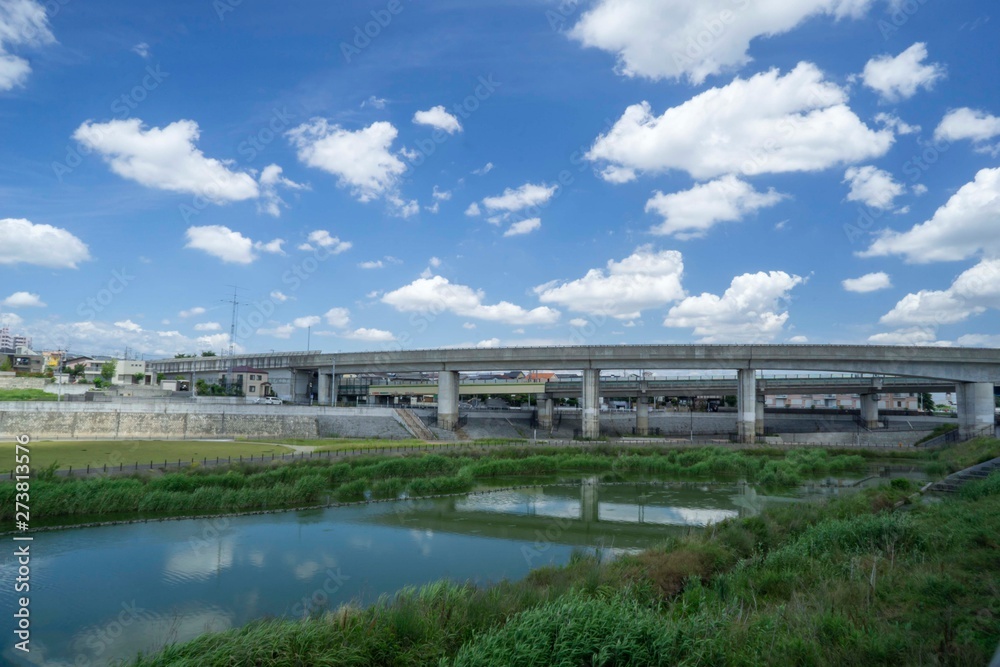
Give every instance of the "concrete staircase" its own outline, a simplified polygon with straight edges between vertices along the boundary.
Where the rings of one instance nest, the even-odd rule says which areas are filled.
[[[421,440],[435,440],[435,436],[423,423],[419,418],[409,410],[396,408],[395,411],[400,418],[401,422],[414,437]]]
[[[1000,458],[995,459],[977,465],[955,473],[936,483],[931,487],[930,491],[941,493],[956,493],[960,487],[968,482],[981,480],[986,478],[995,471],[1000,470]]]

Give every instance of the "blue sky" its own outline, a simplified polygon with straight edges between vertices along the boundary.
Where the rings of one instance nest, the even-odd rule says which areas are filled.
[[[583,343],[806,342],[1000,346],[1000,94],[1000,21],[985,1],[891,0],[653,0],[296,3],[289,7],[231,0],[161,3],[0,0],[0,322],[34,337],[35,348],[157,356],[229,348],[232,284],[241,287],[237,349],[255,351],[306,349],[347,350]]]

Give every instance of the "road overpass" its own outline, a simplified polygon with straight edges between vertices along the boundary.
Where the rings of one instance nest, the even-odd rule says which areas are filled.
[[[610,345],[507,348],[414,350],[338,353],[305,352],[154,361],[147,364],[149,370],[175,377],[224,372],[231,367],[245,365],[279,374],[291,373],[291,396],[298,396],[306,382],[323,403],[336,403],[339,376],[347,374],[437,372],[438,425],[452,429],[458,420],[459,372],[518,369],[583,371],[579,392],[583,409],[582,432],[586,438],[599,438],[600,373],[604,369],[736,371],[737,423],[740,441],[752,442],[763,426],[757,423],[763,411],[756,374],[765,371],[807,371],[868,374],[943,381],[956,388],[961,433],[968,437],[994,425],[994,385],[1000,382],[1000,350],[973,348],[819,345]],[[861,403],[864,420],[877,423],[877,392],[885,389],[872,386],[871,400]],[[640,399],[636,425],[641,428],[642,415],[648,416],[648,403]]]

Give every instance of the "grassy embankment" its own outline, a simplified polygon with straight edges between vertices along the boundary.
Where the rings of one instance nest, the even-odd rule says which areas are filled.
[[[151,461],[155,463],[185,461],[222,458],[257,457],[293,453],[291,448],[277,444],[266,444],[196,441],[32,441],[30,447],[32,468],[44,469],[56,464],[59,469],[65,470],[71,467],[75,470],[85,469],[87,465],[97,469],[105,465],[116,468],[122,463],[126,469],[136,463],[148,466]],[[0,473],[9,473],[15,462],[15,442],[2,442],[0,446]]]
[[[775,507],[754,518],[726,521],[698,534],[607,563],[583,556],[562,567],[538,569],[520,582],[485,588],[446,582],[398,592],[365,609],[348,606],[303,620],[265,619],[221,633],[207,635],[134,662],[139,667],[346,665],[537,667],[553,665],[722,665],[987,665],[1000,637],[1000,480],[1000,474],[965,488],[958,497],[892,511],[893,504],[912,492],[907,481],[818,504]]]
[[[267,438],[259,439],[240,438],[236,441],[267,443],[312,447],[317,452],[369,451],[411,449],[426,449],[440,447],[528,444],[528,440],[520,439],[480,439],[469,441],[447,441],[431,442],[415,439],[389,440],[381,439],[358,439],[336,438],[312,439],[271,439]]]
[[[0,389],[0,401],[58,401],[58,394],[49,393],[41,389]]]
[[[341,461],[325,459],[306,460],[277,466],[246,464],[228,469],[194,467],[162,475],[135,475],[80,479],[59,477],[46,470],[31,481],[32,518],[45,520],[74,515],[127,514],[150,515],[231,512],[320,504],[328,498],[344,502],[366,498],[395,498],[404,493],[413,496],[466,492],[479,481],[511,476],[537,476],[571,472],[602,473],[606,479],[617,479],[624,475],[639,475],[704,478],[708,476],[738,475],[771,486],[795,485],[807,477],[837,471],[865,469],[866,461],[854,454],[831,455],[819,449],[788,451],[772,457],[763,452],[705,448],[679,450],[619,449],[605,448],[601,450],[514,448],[497,451],[444,455],[435,453],[411,456],[360,457]],[[0,521],[13,517],[14,484],[0,484]]]

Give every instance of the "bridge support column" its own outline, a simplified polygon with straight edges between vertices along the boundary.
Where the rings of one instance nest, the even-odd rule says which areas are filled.
[[[861,420],[865,428],[870,430],[880,428],[879,413],[879,401],[880,395],[876,393],[860,394],[860,406]]]
[[[765,436],[765,407],[766,397],[764,393],[759,393],[756,395],[755,406],[755,436]]]
[[[636,435],[643,436],[649,435],[649,398],[641,394],[638,398],[636,408]]]
[[[338,401],[339,379],[336,370],[336,365],[332,364],[330,369],[331,373],[330,406],[336,406]]]
[[[459,385],[459,373],[455,371],[440,371],[438,385],[438,407],[437,411],[438,427],[447,430],[455,430],[458,419]]]
[[[586,478],[581,481],[581,519],[586,523],[592,523],[599,520],[599,506],[598,481],[596,477]]]
[[[739,369],[738,373],[737,414],[737,429],[738,441],[742,443],[755,443],[756,429],[756,403],[757,399],[755,371],[751,369]]]
[[[323,369],[320,369],[318,375],[317,405],[324,405],[328,403],[331,390],[331,376],[327,376]]]
[[[964,439],[973,437],[985,431],[989,431],[989,435],[993,434],[992,427],[995,422],[994,386],[990,383],[959,383],[957,387],[957,403],[960,437]]]
[[[554,407],[554,400],[551,395],[544,394],[538,397],[538,426],[541,431],[551,432],[553,427]]]
[[[588,439],[597,439],[600,435],[600,394],[599,390],[600,370],[596,369],[587,369],[583,370],[582,395],[582,437]]]

